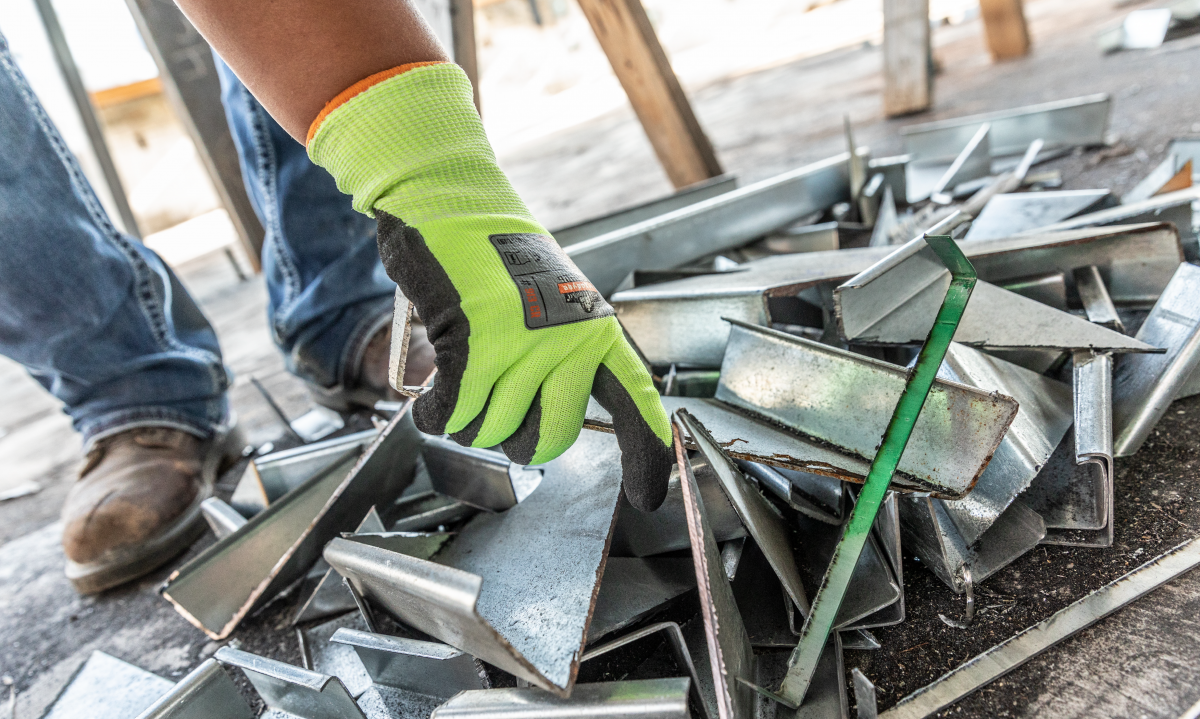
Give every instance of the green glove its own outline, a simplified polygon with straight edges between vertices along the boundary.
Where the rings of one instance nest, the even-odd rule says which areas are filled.
[[[590,393],[612,414],[622,459],[625,495],[638,509],[655,510],[664,499],[672,461],[670,424],[648,372],[627,341],[612,309],[532,215],[499,168],[472,100],[471,84],[460,68],[448,62],[399,67],[359,82],[331,102],[313,124],[307,147],[312,160],[332,173],[342,191],[352,195],[355,209],[377,218],[379,249],[385,268],[420,314],[435,349],[438,370],[433,389],[416,401],[412,416],[419,430],[433,434],[447,433],[460,444],[481,447],[500,446],[511,461],[537,465],[557,457],[573,444],[581,430]]]

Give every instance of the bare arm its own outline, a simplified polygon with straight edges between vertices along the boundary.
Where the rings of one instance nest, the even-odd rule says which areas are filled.
[[[403,0],[176,0],[181,9],[257,98],[286,131],[303,144],[310,125],[328,101],[361,79],[396,66],[416,62],[449,60],[415,8]]]

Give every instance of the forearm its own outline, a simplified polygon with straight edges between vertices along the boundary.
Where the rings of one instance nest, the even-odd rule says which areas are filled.
[[[303,144],[310,126],[325,104],[351,85],[371,75],[404,64],[448,59],[415,8],[405,0],[267,0],[256,2],[241,0],[177,0],[178,5],[226,62],[285,130]]]

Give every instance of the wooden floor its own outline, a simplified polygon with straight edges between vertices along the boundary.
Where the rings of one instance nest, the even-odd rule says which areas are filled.
[[[993,66],[986,55],[978,20],[936,31],[939,66],[935,112],[908,120],[884,120],[880,108],[880,48],[857,47],[694,89],[695,109],[726,167],[750,182],[844,150],[840,123],[847,112],[856,124],[858,139],[880,156],[900,152],[898,128],[908,123],[1102,92],[1116,98],[1111,127],[1130,151],[1102,162],[1066,159],[1061,164],[1067,189],[1102,186],[1125,191],[1160,161],[1169,138],[1200,132],[1200,45],[1187,38],[1158,50],[1101,57],[1095,47],[1094,34],[1140,4],[1116,9],[1109,0],[1030,0],[1026,4],[1035,50],[1030,58]],[[35,718],[91,652],[97,648],[174,679],[216,650],[216,646],[176,615],[153,591],[161,573],[129,588],[92,599],[75,596],[62,576],[56,519],[63,496],[80,464],[78,439],[55,402],[14,364],[0,359],[0,492],[36,481],[40,492],[0,504],[0,672],[14,681],[18,718]],[[1011,675],[1005,682],[947,711],[950,716],[1177,717],[1200,697],[1200,573],[1177,581]],[[548,226],[562,225],[665,193],[669,189],[631,112],[622,110],[501,158],[518,189]],[[309,406],[303,387],[287,373],[267,334],[263,279],[238,280],[224,256],[216,253],[178,269],[214,324],[236,381],[230,398],[253,442],[266,442],[281,429],[248,380],[261,379],[292,417]],[[290,632],[272,630],[278,618],[269,611],[249,624],[241,639],[247,649],[286,659],[295,656]],[[1188,450],[1200,455],[1200,440]],[[1187,498],[1200,506],[1199,492]]]

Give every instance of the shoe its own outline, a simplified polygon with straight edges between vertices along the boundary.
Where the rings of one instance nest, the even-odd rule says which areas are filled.
[[[90,594],[109,589],[152,572],[187,548],[206,530],[199,504],[211,496],[218,471],[235,463],[241,451],[240,431],[228,431],[208,440],[168,427],[137,427],[102,439],[90,450],[80,476],[69,492],[62,512],[63,528],[62,543],[67,558],[66,575],[80,594]]]
[[[360,408],[372,409],[377,401],[400,401],[408,399],[391,387],[388,381],[392,327],[390,322],[371,337],[362,352],[359,365],[351,374],[353,379],[348,383],[328,388],[323,388],[308,382],[309,388],[315,402],[330,409],[345,413]],[[409,344],[403,380],[403,385],[422,385],[434,370],[435,351],[428,339],[425,326],[414,318],[411,327]]]

